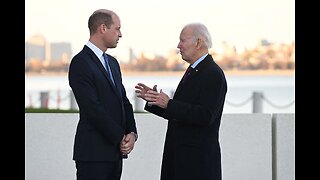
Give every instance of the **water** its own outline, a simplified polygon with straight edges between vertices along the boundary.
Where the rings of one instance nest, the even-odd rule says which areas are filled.
[[[239,76],[235,75],[227,75],[228,91],[226,97],[226,101],[224,111],[224,113],[252,113],[252,104],[253,102],[251,98],[254,92],[261,92],[263,95],[263,113],[295,113],[295,106],[294,102],[295,98],[294,83],[294,75],[255,75],[257,76],[243,75]],[[71,89],[69,86],[67,76],[25,76],[25,107],[29,107],[31,105],[34,107],[40,107],[40,92],[45,91],[49,92],[49,98],[48,107],[51,108],[70,109],[70,93]],[[171,96],[180,80],[182,75],[181,76],[173,75],[160,76],[162,75],[141,76],[139,75],[123,76],[123,83],[127,91],[127,95],[134,107],[134,102],[135,96],[134,91],[134,87],[139,81],[151,87],[155,84],[157,84],[159,89],[161,89]]]

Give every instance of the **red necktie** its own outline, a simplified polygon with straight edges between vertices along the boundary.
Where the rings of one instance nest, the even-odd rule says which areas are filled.
[[[186,78],[190,73],[190,71],[192,68],[190,65],[185,72],[183,76],[182,81],[183,83],[186,79]]]

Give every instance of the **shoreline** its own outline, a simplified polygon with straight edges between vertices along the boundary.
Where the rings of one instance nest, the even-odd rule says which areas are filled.
[[[224,75],[231,76],[249,76],[247,75],[254,76],[262,76],[260,75],[273,76],[275,75],[280,76],[291,76],[295,75],[295,70],[227,70],[223,72],[226,74]],[[122,74],[124,76],[151,76],[155,75],[164,76],[181,76],[185,72],[183,71],[139,71],[141,72],[135,71],[123,71]],[[44,72],[40,73],[34,72],[29,72],[24,74],[26,75],[24,76],[66,76],[69,74],[66,72]]]

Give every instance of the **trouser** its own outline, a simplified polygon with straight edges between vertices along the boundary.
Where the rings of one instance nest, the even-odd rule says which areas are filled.
[[[122,172],[122,165],[123,163],[122,158],[121,160],[115,161],[92,162],[88,161],[76,161],[76,167],[77,171],[76,172],[77,180],[120,180]]]

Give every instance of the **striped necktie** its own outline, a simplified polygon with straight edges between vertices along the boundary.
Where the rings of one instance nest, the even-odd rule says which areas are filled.
[[[103,55],[105,63],[107,73],[113,84],[115,87],[115,83],[113,78],[111,69],[108,62],[108,58],[106,54],[107,53],[103,53]]]

